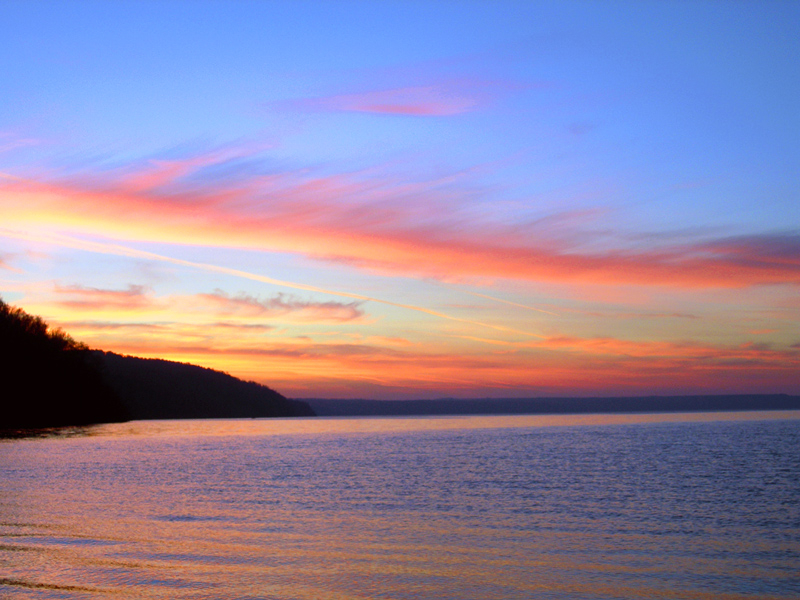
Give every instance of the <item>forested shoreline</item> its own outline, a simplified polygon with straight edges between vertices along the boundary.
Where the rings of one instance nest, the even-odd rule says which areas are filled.
[[[0,299],[0,369],[4,390],[0,404],[0,431],[86,425],[140,419],[156,419],[314,416],[307,403],[288,399],[266,386],[253,382],[245,382],[225,373],[192,365],[157,359],[146,359],[90,349],[60,329],[51,327],[40,317],[8,304]]]

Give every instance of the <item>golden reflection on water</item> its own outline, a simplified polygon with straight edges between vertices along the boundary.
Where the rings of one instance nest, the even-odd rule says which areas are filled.
[[[800,419],[800,410],[782,411],[701,412],[691,413],[587,414],[547,415],[488,415],[350,418],[346,417],[293,418],[289,419],[255,419],[139,421],[92,426],[81,429],[79,433],[85,435],[123,437],[151,437],[188,435],[207,436],[233,436],[362,433],[391,433],[400,432],[542,427],[592,426],[659,423],[680,423],[726,421],[755,421],[767,419]]]
[[[796,569],[800,555],[800,513],[796,507],[800,410],[783,412],[608,415],[536,415],[405,418],[188,421],[139,422],[91,427],[80,437],[4,441],[0,446],[0,598],[95,598],[287,600],[442,600],[587,599],[788,600],[800,587]]]

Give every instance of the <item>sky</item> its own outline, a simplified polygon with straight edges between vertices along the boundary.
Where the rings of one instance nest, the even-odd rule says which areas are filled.
[[[793,2],[511,2],[279,2],[0,2],[0,296],[97,349],[204,365],[265,384],[290,397],[373,398],[502,397],[756,393],[800,393],[800,37],[800,4]]]

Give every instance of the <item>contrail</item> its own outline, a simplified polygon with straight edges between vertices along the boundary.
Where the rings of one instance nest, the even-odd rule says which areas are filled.
[[[488,299],[498,302],[507,304],[551,315],[555,316],[559,316],[557,313],[534,307],[499,298],[475,292],[465,292],[471,295]]]
[[[241,270],[210,264],[175,258],[114,244],[88,241],[57,234],[40,235],[0,229],[0,235],[5,237],[46,243],[85,251],[158,261],[192,268],[209,272],[220,273],[278,286],[378,303],[423,313],[449,320],[516,334],[545,339],[543,336],[502,326],[452,316],[435,310],[408,304],[400,303],[355,293],[327,289],[315,286],[281,280]]]

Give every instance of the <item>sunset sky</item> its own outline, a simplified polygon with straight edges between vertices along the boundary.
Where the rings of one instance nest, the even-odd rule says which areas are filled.
[[[0,294],[5,301],[42,317],[93,348],[199,364],[267,384],[289,397],[393,398],[782,392],[800,394],[800,3],[794,2],[128,2],[0,2]]]

